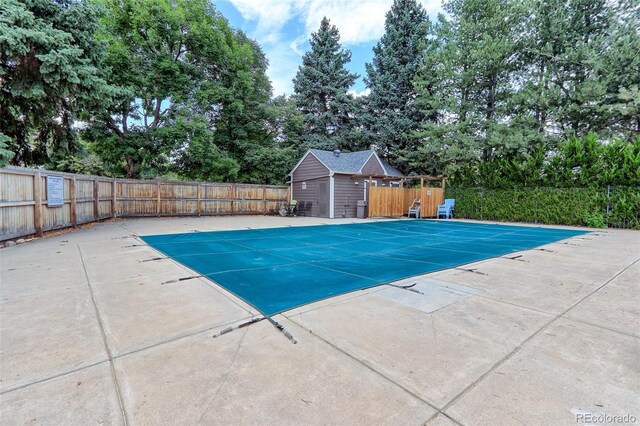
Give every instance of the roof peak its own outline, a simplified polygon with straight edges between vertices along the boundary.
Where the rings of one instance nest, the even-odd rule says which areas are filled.
[[[343,154],[348,154],[363,153],[367,152],[368,153],[375,153],[375,151],[371,149],[367,149],[369,150],[353,151],[348,151],[346,152],[342,150],[338,150]],[[309,150],[315,152],[332,153],[332,155],[335,150],[324,150],[312,148]]]
[[[316,149],[311,148],[308,152],[318,159],[329,171],[335,173],[358,174],[370,159],[373,155],[379,162],[386,175],[396,177],[403,177],[399,171],[380,159],[375,150],[371,149],[337,154],[333,151]]]

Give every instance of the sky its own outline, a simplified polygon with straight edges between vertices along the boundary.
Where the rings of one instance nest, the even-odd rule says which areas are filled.
[[[275,97],[282,94],[290,95],[293,91],[293,79],[302,61],[302,55],[310,49],[309,40],[311,33],[316,32],[325,15],[339,30],[343,47],[352,51],[352,59],[347,68],[361,76],[352,87],[353,95],[362,95],[368,93],[362,78],[366,75],[364,63],[372,61],[373,54],[372,50],[384,32],[385,15],[391,6],[393,0],[214,0],[215,6],[228,20],[232,26],[242,30],[261,45],[269,61],[268,75],[272,82]],[[441,0],[419,0],[433,21],[442,10]]]

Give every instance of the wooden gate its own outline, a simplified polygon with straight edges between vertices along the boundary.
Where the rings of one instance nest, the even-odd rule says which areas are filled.
[[[369,188],[368,206],[369,212],[369,217],[385,217],[400,216],[406,213],[404,209],[404,188],[380,187],[373,186]]]
[[[410,206],[416,199],[421,201],[421,217],[435,217],[437,212],[437,205],[442,204],[444,200],[444,192],[442,188],[422,187],[424,188],[371,187],[369,190],[369,217],[392,217],[406,215]]]

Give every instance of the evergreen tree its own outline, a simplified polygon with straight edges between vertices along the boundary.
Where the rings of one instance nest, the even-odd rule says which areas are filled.
[[[468,120],[470,80],[471,76],[456,43],[454,27],[441,13],[433,28],[434,38],[425,50],[423,64],[414,81],[416,93],[415,107],[420,109],[426,118],[413,135],[418,139],[418,149],[402,158],[406,169],[419,174],[443,175],[453,173],[468,162],[477,160],[478,152],[478,144]]]
[[[510,121],[514,115],[511,103],[514,91],[514,73],[517,68],[513,59],[517,48],[516,37],[521,21],[522,11],[510,0],[451,0],[444,5],[450,16],[450,20],[440,17],[435,28],[435,39],[426,51],[422,68],[415,81],[418,98],[415,103],[429,117],[415,134],[420,142],[413,165],[428,169],[423,171],[433,173],[454,173],[470,161],[481,159],[490,161],[495,154],[505,154],[516,151],[527,145],[527,126]]]
[[[12,0],[2,0],[0,15],[0,157],[7,160],[9,149],[12,153],[10,162],[15,165],[43,165],[54,168],[66,156],[78,150],[79,146],[73,126],[75,120],[87,118],[93,111],[102,110],[112,94],[112,88],[105,80],[101,71],[104,48],[95,38],[100,8],[92,3],[69,0],[34,0],[27,2]]]
[[[513,75],[515,68],[513,56],[516,51],[515,37],[519,26],[520,18],[512,0],[452,0],[444,6],[451,15],[454,34],[454,41],[458,49],[457,62],[458,71],[461,75],[459,82],[463,86],[459,89],[463,94],[461,108],[459,112],[460,119],[468,128],[465,133],[472,136],[483,160],[490,161],[496,152],[512,152],[522,147],[524,141],[518,128],[511,127],[509,121],[510,114],[509,105],[513,92]]]
[[[621,0],[613,7],[610,32],[611,36],[610,48],[605,51],[600,62],[607,74],[606,93],[603,99],[602,116],[606,119],[599,125],[615,137],[632,140],[640,137],[640,53],[640,3],[634,0]]]
[[[516,103],[520,106],[521,116],[528,114],[533,118],[542,136],[553,143],[567,136],[579,136],[594,132],[607,138],[624,137],[634,138],[638,133],[637,106],[634,113],[633,90],[640,82],[640,58],[637,53],[640,48],[640,5],[631,1],[608,2],[604,0],[532,0],[528,5],[532,18],[527,20],[522,44],[518,55],[521,67],[519,78],[521,86]]]
[[[391,10],[386,15],[385,32],[381,39],[373,49],[374,55],[372,63],[366,63],[367,76],[364,83],[371,89],[363,119],[367,130],[367,136],[372,144],[378,149],[381,155],[400,167],[405,168],[397,160],[415,149],[417,142],[412,133],[417,130],[420,124],[426,117],[414,103],[416,96],[413,81],[422,63],[430,25],[426,12],[416,0],[394,0]]]
[[[329,20],[324,17],[317,32],[312,34],[310,41],[311,50],[303,56],[303,61],[293,81],[294,85],[294,98],[303,116],[304,123],[306,128],[301,138],[303,143],[312,148],[327,149],[348,149],[347,141],[352,130],[355,107],[354,99],[347,91],[359,76],[346,70],[345,65],[351,60],[351,52],[342,48],[339,42],[339,34],[338,29],[330,24]]]

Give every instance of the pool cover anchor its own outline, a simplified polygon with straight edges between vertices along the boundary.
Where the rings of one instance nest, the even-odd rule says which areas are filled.
[[[268,320],[272,325],[286,336],[293,344],[297,344],[297,340],[285,329],[283,325],[274,320],[269,316],[264,316],[262,317],[257,317],[245,322],[235,326],[231,326],[224,329],[214,334],[211,338],[217,338],[223,335],[231,332],[235,330],[249,326],[253,324],[264,320]]]
[[[575,246],[582,247],[580,246],[582,245],[573,243],[569,240],[567,241],[561,242],[558,244],[562,244],[570,246]]]
[[[261,321],[267,318],[265,317],[255,317],[250,320],[235,326],[231,326],[224,329],[213,335],[212,338],[217,338],[232,331],[249,326],[250,325]]]
[[[166,281],[161,283],[161,285],[170,284],[193,279],[205,277],[202,275],[196,275],[194,276],[184,277],[176,279]]]
[[[386,284],[386,285],[397,288],[409,291],[423,295],[424,295],[424,293],[416,289],[413,289],[414,286],[417,285],[417,282],[410,285],[405,286],[390,284]]]
[[[544,248],[535,248],[537,249],[532,249],[534,250],[546,252],[553,253],[557,253],[557,251],[552,250]]]
[[[481,272],[474,268],[461,268],[457,267],[459,268],[454,268],[455,270],[459,270],[461,271],[474,273],[487,276],[488,274]]]
[[[139,263],[149,262],[151,261],[164,260],[169,259],[166,257],[156,257],[148,259],[140,260]]]
[[[116,237],[110,239],[112,240],[119,240],[132,238],[137,239],[138,235],[134,234],[130,234],[130,235],[123,236],[121,237]]]
[[[284,326],[279,323],[271,318],[270,316],[266,316],[265,318],[275,327],[285,335],[293,344],[297,344],[297,340],[284,328]]]
[[[504,259],[518,261],[523,262],[527,262],[523,259],[519,259],[524,256],[522,255],[518,255],[511,257],[505,256],[501,257]]]

